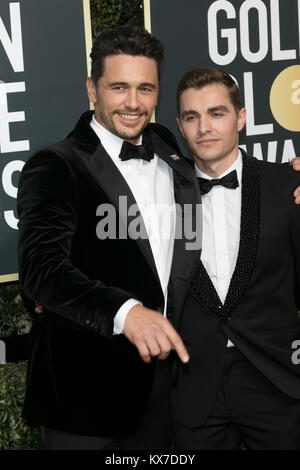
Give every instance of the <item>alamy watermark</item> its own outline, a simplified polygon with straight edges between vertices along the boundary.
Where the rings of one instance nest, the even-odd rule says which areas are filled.
[[[292,354],[292,363],[295,365],[299,365],[300,363],[300,340],[294,340],[291,346],[293,350],[294,348],[295,350]]]
[[[119,196],[118,208],[109,203],[101,204],[97,207],[96,214],[101,218],[96,227],[96,233],[98,238],[102,240],[109,239],[125,239],[129,238],[134,240],[150,238],[148,232],[150,229],[152,239],[166,239],[170,237],[170,227],[174,228],[173,232],[176,240],[185,240],[185,250],[200,250],[202,247],[202,204],[187,204],[181,205],[177,203],[171,205],[167,204],[156,204],[141,206],[136,204],[128,205],[127,196]],[[158,221],[158,226],[152,223],[153,220]],[[142,214],[146,217],[147,221],[144,220]],[[148,222],[148,231],[146,227]]]

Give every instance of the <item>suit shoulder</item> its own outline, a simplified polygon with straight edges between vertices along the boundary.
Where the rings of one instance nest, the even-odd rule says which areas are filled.
[[[300,172],[295,171],[292,166],[286,163],[275,163],[264,161],[258,161],[262,172],[263,181],[268,182],[273,181],[276,185],[277,191],[284,191],[284,188],[289,188],[292,193],[300,184]]]
[[[283,177],[291,178],[294,176],[293,175],[297,174],[289,164],[285,163],[281,163],[271,162],[259,160],[259,164],[264,172],[271,174],[277,175],[281,175]]]
[[[243,157],[248,161],[254,160],[261,172],[262,178],[262,184],[269,184],[273,186],[278,192],[288,187],[291,189],[294,188],[294,189],[300,185],[300,172],[295,171],[292,166],[287,163],[279,163],[260,160],[255,157],[248,154],[242,149],[241,149]]]
[[[50,145],[39,150],[28,158],[26,165],[30,164],[31,165],[43,161],[44,163],[49,162],[56,163],[59,165],[60,161],[64,165],[68,166],[72,160],[72,155],[74,155],[74,139],[71,137],[67,137],[67,138],[54,144]]]
[[[58,176],[61,175],[65,175],[65,177],[74,173],[74,168],[73,167],[71,158],[68,158],[68,152],[64,151],[64,141],[63,141],[42,149],[38,151],[29,158],[25,164],[22,171],[21,176],[21,181],[28,175],[36,174],[40,177],[46,178],[53,174]]]

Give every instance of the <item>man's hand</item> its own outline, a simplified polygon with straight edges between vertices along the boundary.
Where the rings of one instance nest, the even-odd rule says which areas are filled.
[[[294,192],[295,202],[296,204],[300,204],[300,185]]]
[[[300,157],[296,157],[292,159],[290,164],[292,165],[294,170],[296,171],[300,171]],[[300,204],[300,185],[294,192],[295,202],[296,204]]]
[[[136,346],[143,361],[150,364],[152,356],[161,359],[166,359],[173,348],[176,352],[183,363],[189,362],[189,355],[180,337],[170,322],[159,313],[153,310],[144,307],[138,304],[129,310],[124,325],[123,332],[128,339]]]
[[[294,170],[296,171],[300,171],[300,157],[295,157],[290,161],[290,165],[292,165]]]
[[[35,309],[35,313],[37,314],[41,314],[43,311],[43,306],[41,305],[36,305]]]

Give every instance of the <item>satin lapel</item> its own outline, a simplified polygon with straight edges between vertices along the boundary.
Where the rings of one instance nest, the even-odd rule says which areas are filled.
[[[195,176],[192,168],[188,162],[178,153],[177,153],[152,130],[148,130],[151,140],[153,147],[154,152],[163,160],[174,170],[182,176],[187,180],[191,182],[195,181]]]
[[[174,186],[176,205],[176,232],[174,244],[174,250],[172,267],[171,272],[171,284],[173,291],[173,309],[175,316],[174,322],[177,326],[180,320],[180,316],[184,301],[189,290],[195,270],[200,259],[202,244],[202,211],[201,198],[198,183],[192,172],[192,180],[190,181],[185,178],[181,172],[174,171]]]
[[[174,253],[172,269],[176,276],[184,280],[191,278],[191,269],[196,259],[199,259],[201,250],[202,240],[202,215],[201,198],[199,189],[192,165],[179,153],[178,153],[154,132],[150,130],[150,134],[154,152],[173,169],[174,192],[175,200],[177,205],[176,216],[176,231],[174,247]],[[196,213],[197,209],[198,224],[197,243],[192,239],[188,238],[188,231],[192,236],[192,232],[196,230]]]
[[[128,208],[137,204],[131,191],[128,185],[116,166],[115,165],[100,143],[96,150],[91,157],[89,164],[91,174],[105,193],[116,209],[120,218],[126,227],[130,226],[130,222],[138,217],[141,223],[140,232],[146,235],[147,234],[143,219],[139,211],[132,216],[128,215]],[[153,272],[159,283],[160,282],[148,237],[146,236],[137,238],[132,237],[136,242],[140,250]],[[127,206],[125,212],[124,210],[120,211],[119,200],[120,195],[127,198]]]
[[[260,186],[261,174],[260,165],[257,159],[249,156],[242,150],[243,159],[242,182],[241,226],[239,251],[236,265],[228,291],[222,314],[227,315],[239,301],[241,297],[245,292],[248,286],[255,264],[258,245],[260,222]]]
[[[153,129],[149,128],[147,130],[151,139],[154,152],[173,169],[174,193],[176,204],[176,231],[174,245],[174,250],[170,281],[174,293],[172,297],[174,301],[173,308],[176,318],[175,322],[179,321],[181,309],[186,295],[190,287],[191,280],[198,261],[200,257],[202,241],[202,212],[200,191],[195,176],[193,166],[187,162],[185,158],[162,138]],[[196,225],[198,229],[197,238],[188,238],[194,235],[190,232],[196,232]]]

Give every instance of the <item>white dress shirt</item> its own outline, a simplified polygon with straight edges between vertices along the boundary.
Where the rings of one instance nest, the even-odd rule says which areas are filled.
[[[123,140],[109,131],[99,124],[93,115],[93,117],[90,125],[101,141],[102,145],[126,181],[131,190],[143,218],[155,263],[165,300],[164,315],[166,311],[167,289],[171,267],[173,253],[175,230],[175,205],[173,181],[173,171],[170,166],[161,159],[155,153],[153,158],[150,162],[139,159],[133,159],[126,161],[122,161],[119,156]],[[128,312],[135,305],[141,303],[136,299],[128,299],[116,313],[114,320],[114,334],[120,334],[123,330],[124,323]]]
[[[230,283],[236,264],[238,254],[240,237],[241,203],[242,161],[241,151],[239,152],[238,157],[231,167],[217,178],[222,178],[233,170],[237,171],[239,186],[235,189],[230,189],[223,186],[214,186],[207,194],[202,195],[203,219],[203,234],[201,260],[215,288],[222,303],[224,304]],[[196,176],[208,179],[213,178],[202,172],[195,166]],[[234,346],[229,339],[227,346]]]

